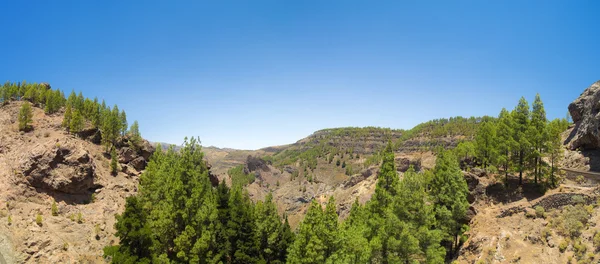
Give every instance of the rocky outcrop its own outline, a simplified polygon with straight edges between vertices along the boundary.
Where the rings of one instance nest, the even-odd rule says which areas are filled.
[[[565,143],[573,150],[578,148],[587,149],[595,149],[600,148],[600,80],[589,87],[574,101],[569,105],[568,109],[575,125],[575,126]]]
[[[246,163],[246,169],[245,171],[247,174],[258,170],[265,171],[269,171],[268,163],[264,160],[259,157],[257,157],[249,155],[247,158]]]
[[[369,177],[373,175],[373,170],[374,172],[375,168],[368,168],[359,174],[355,175],[354,175],[347,180],[342,183],[342,187],[346,189],[352,187],[368,178]]]
[[[89,190],[96,187],[94,183],[95,176],[95,166],[88,152],[78,145],[65,142],[58,142],[52,146],[42,145],[30,152],[22,158],[20,167],[25,178],[30,185],[42,189],[73,194],[80,194],[89,192]]]
[[[118,141],[116,145],[119,149],[118,151],[119,163],[126,164],[134,168],[138,171],[144,170],[151,156],[156,150],[154,146],[150,142],[143,140],[137,145],[132,144],[132,141],[130,141],[129,136],[124,136]]]
[[[414,169],[416,171],[420,171],[421,169],[421,160],[419,159],[415,160],[411,160],[407,158],[398,158],[400,159],[396,159],[396,164],[398,164],[397,169],[397,171],[402,172],[407,172],[411,165]]]
[[[137,154],[134,150],[128,147],[124,147],[119,150],[119,160],[117,160],[121,163],[127,163],[131,162],[135,157],[136,159]]]

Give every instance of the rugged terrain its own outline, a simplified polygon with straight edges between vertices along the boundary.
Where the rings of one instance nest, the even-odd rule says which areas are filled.
[[[122,212],[126,197],[135,193],[140,175],[154,149],[146,140],[141,146],[130,147],[126,137],[118,140],[119,172],[115,177],[109,173],[110,156],[99,142],[98,130],[88,129],[76,135],[67,133],[61,126],[63,111],[47,116],[42,109],[34,107],[33,130],[25,133],[17,130],[17,116],[22,102],[17,101],[0,106],[0,214],[0,263],[34,263],[81,262],[102,263],[102,247],[117,242],[114,228],[115,214]],[[566,263],[574,258],[583,262],[599,259],[592,240],[598,229],[595,224],[600,220],[600,212],[597,206],[599,175],[592,173],[600,171],[600,153],[595,142],[600,142],[598,130],[596,98],[600,96],[599,82],[589,88],[569,107],[575,123],[563,135],[564,144],[560,187],[541,194],[526,181],[524,187],[517,187],[517,178],[511,175],[508,190],[501,183],[503,176],[466,166],[464,173],[471,191],[469,212],[470,230],[456,262],[461,263]],[[375,189],[380,152],[389,141],[393,144],[397,169],[401,176],[411,165],[418,171],[432,168],[435,163],[435,147],[453,148],[462,140],[471,140],[483,118],[458,118],[428,121],[410,130],[396,130],[372,127],[324,129],[292,144],[251,151],[208,147],[203,148],[210,166],[213,184],[217,179],[232,184],[231,168],[237,168],[252,181],[245,188],[254,200],[261,200],[271,191],[281,213],[287,215],[293,228],[301,221],[311,201],[315,199],[324,204],[330,195],[335,197],[341,217],[346,217],[352,203],[357,199],[362,203],[369,200]],[[585,206],[589,217],[576,243],[559,229],[557,219],[562,219],[571,206]],[[57,216],[51,211],[55,202]]]
[[[12,102],[0,107],[0,191],[0,252],[2,256],[0,262],[13,263],[29,262],[38,263],[49,263],[102,262],[102,248],[115,242],[114,215],[122,211],[126,197],[136,192],[138,177],[153,149],[146,141],[137,151],[133,151],[121,140],[120,147],[120,172],[114,176],[109,173],[110,156],[106,154],[103,146],[93,143],[97,130],[89,129],[78,135],[69,134],[61,128],[62,112],[47,116],[42,109],[33,106],[33,130],[26,133],[17,131],[17,115],[22,102]],[[57,216],[52,215],[52,205],[55,201],[57,206]],[[41,223],[36,222],[37,215],[41,216]]]

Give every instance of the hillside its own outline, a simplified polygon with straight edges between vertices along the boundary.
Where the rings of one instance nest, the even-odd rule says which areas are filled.
[[[573,108],[576,123],[567,128],[566,121],[557,120],[547,123],[549,133],[558,133],[558,140],[553,141],[554,151],[540,158],[546,175],[550,167],[556,170],[557,186],[552,186],[548,174],[540,179],[541,183],[534,182],[535,168],[526,171],[523,185],[519,183],[517,166],[510,171],[500,171],[501,159],[493,160],[498,167],[482,168],[484,125],[500,125],[504,120],[489,117],[453,118],[428,121],[408,130],[396,130],[372,127],[322,129],[292,144],[265,148],[254,151],[203,147],[201,155],[192,156],[202,161],[201,170],[206,170],[208,189],[223,190],[215,187],[221,181],[232,187],[232,194],[238,194],[242,207],[254,206],[264,211],[263,201],[272,199],[275,209],[269,213],[285,217],[292,229],[302,233],[301,224],[315,203],[326,208],[335,200],[335,214],[343,221],[348,218],[353,204],[368,204],[376,191],[382,164],[391,161],[396,171],[383,175],[402,180],[407,177],[418,182],[430,181],[443,149],[451,151],[461,142],[475,145],[473,152],[479,162],[462,162],[462,172],[455,158],[442,158],[442,163],[452,161],[459,176],[468,186],[466,215],[459,221],[470,226],[458,242],[457,256],[447,255],[460,263],[567,263],[575,259],[580,263],[589,263],[598,258],[596,250],[600,244],[600,231],[595,224],[600,220],[598,179],[599,149],[589,143],[573,148],[572,142],[596,142],[594,131],[590,129],[597,120],[589,118],[594,96],[600,96],[600,87],[597,82],[586,91]],[[139,182],[154,151],[153,145],[145,140],[135,143],[130,134],[118,134],[113,144],[117,173],[111,173],[111,156],[100,131],[91,120],[85,119],[78,132],[69,133],[64,124],[69,107],[61,107],[50,113],[42,103],[32,104],[31,129],[19,129],[19,113],[28,102],[10,99],[0,106],[0,187],[0,216],[7,221],[0,222],[0,263],[104,262],[103,247],[118,244],[115,215],[123,213],[127,197],[138,195]],[[183,162],[188,160],[167,152],[163,162]],[[243,200],[240,192],[234,192],[240,184],[255,204]],[[173,170],[154,164],[154,169],[164,169],[167,177],[173,177]],[[194,145],[184,145],[189,156],[194,152]],[[554,156],[564,157],[554,164]],[[153,188],[168,188],[164,183]],[[175,147],[176,152],[182,152],[182,147]],[[550,130],[556,124],[559,131]]]
[[[212,147],[203,148],[207,159],[212,166],[211,171],[231,185],[231,178],[227,171],[233,168],[242,168],[254,181],[246,187],[253,200],[262,200],[271,191],[280,210],[289,217],[290,224],[294,227],[300,222],[307,210],[311,200],[317,199],[324,204],[332,195],[340,205],[339,212],[342,218],[346,217],[353,202],[357,199],[362,203],[369,200],[374,190],[381,157],[380,153],[388,142],[393,142],[395,147],[395,158],[399,172],[405,172],[411,164],[419,169],[431,169],[435,163],[434,149],[439,146],[449,148],[454,147],[460,141],[472,138],[482,118],[467,118],[457,117],[446,119],[439,119],[423,123],[410,130],[397,130],[373,127],[358,128],[354,127],[326,129],[320,130],[292,144],[265,148],[254,151],[227,149],[220,149]],[[262,165],[248,165],[250,160],[258,161],[254,158],[260,158]]]
[[[2,219],[0,223],[0,254],[7,263],[102,263],[102,248],[117,241],[114,232],[115,214],[122,212],[126,197],[137,191],[138,178],[153,150],[147,142],[139,146],[139,151],[132,151],[124,138],[119,145],[119,172],[113,176],[110,172],[110,155],[106,154],[105,147],[81,138],[88,136],[92,139],[97,130],[91,129],[91,124],[87,124],[88,129],[77,135],[67,133],[61,126],[65,108],[53,114],[46,114],[43,109],[33,107],[32,130],[28,132],[18,132],[17,116],[24,101],[15,101],[0,106],[0,191],[0,215]],[[53,215],[52,204],[56,203],[55,215]],[[38,215],[41,221],[37,222]]]

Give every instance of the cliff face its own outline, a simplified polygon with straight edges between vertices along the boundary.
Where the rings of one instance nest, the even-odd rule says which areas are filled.
[[[154,148],[145,141],[134,150],[128,147],[127,139],[121,139],[118,144],[119,162],[119,172],[114,176],[109,173],[110,155],[106,154],[103,146],[95,144],[92,136],[68,134],[61,126],[63,116],[62,112],[47,116],[42,109],[33,106],[33,130],[29,132],[19,132],[17,128],[17,116],[22,102],[11,102],[0,107],[0,263],[19,263],[23,262],[46,263],[103,263],[102,254],[103,247],[117,241],[114,228],[115,214],[123,212],[125,197],[134,194],[137,190],[138,178]],[[83,131],[91,135],[97,134],[97,130],[90,129]],[[53,216],[52,203],[56,203],[56,212]],[[35,221],[39,214],[42,220],[39,224]]]
[[[571,115],[575,126],[565,143],[572,150],[580,148],[583,149],[596,149],[600,148],[600,81],[593,84],[589,87],[574,101],[568,107],[570,115]]]

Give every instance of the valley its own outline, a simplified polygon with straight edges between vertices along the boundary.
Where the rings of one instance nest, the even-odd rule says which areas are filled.
[[[228,195],[240,195],[235,203],[267,212],[296,234],[296,240],[309,235],[303,226],[310,222],[306,217],[324,208],[323,217],[333,214],[341,236],[354,243],[366,243],[359,237],[352,237],[346,222],[359,220],[356,212],[365,210],[382,197],[381,177],[391,177],[400,187],[386,187],[388,193],[400,188],[412,196],[406,197],[400,192],[389,199],[413,199],[428,208],[435,203],[434,182],[438,174],[449,168],[465,185],[465,210],[456,221],[461,225],[453,251],[437,255],[436,261],[461,263],[590,263],[598,258],[597,249],[600,242],[596,225],[600,220],[597,161],[600,146],[594,145],[593,123],[588,108],[595,106],[589,102],[600,96],[600,81],[590,86],[574,104],[582,107],[570,107],[575,124],[546,121],[549,136],[557,132],[554,142],[549,138],[545,152],[527,166],[523,183],[518,175],[518,159],[510,162],[511,171],[504,170],[500,152],[492,159],[481,149],[485,124],[501,124],[504,117],[457,117],[428,121],[406,131],[375,127],[351,127],[320,130],[292,144],[249,150],[196,146],[193,139],[171,149],[167,144],[151,143],[140,138],[134,127],[114,130],[115,138],[105,140],[111,115],[118,126],[122,126],[121,112],[92,100],[73,95],[58,101],[56,110],[48,110],[48,102],[29,95],[17,99],[6,97],[0,107],[0,208],[0,263],[53,263],[66,262],[103,263],[119,256],[106,249],[112,246],[119,251],[119,222],[131,198],[146,194],[148,199],[159,193],[169,193],[171,187],[159,182],[180,174],[172,163],[195,160],[199,169],[190,171],[198,180],[189,191],[231,189]],[[31,103],[31,129],[19,129],[22,108]],[[73,126],[73,118],[65,125],[66,112],[82,110],[83,119],[81,127]],[[49,85],[28,84],[22,88],[49,97]],[[415,249],[408,257],[422,260],[430,258],[429,254]],[[377,256],[355,249],[345,253],[369,259]],[[347,263],[342,253],[329,253],[331,258],[341,258],[337,263]],[[309,257],[293,251],[293,244],[287,244],[295,258]],[[406,200],[395,201],[410,208]],[[403,187],[406,181],[413,181],[411,187]],[[422,210],[416,207],[412,214],[420,214]],[[492,139],[501,137],[499,129],[495,135]],[[140,180],[152,185],[141,186]],[[436,211],[430,211],[433,218],[437,217]],[[484,166],[486,159],[490,161],[489,167]],[[560,130],[552,130],[554,123]]]

